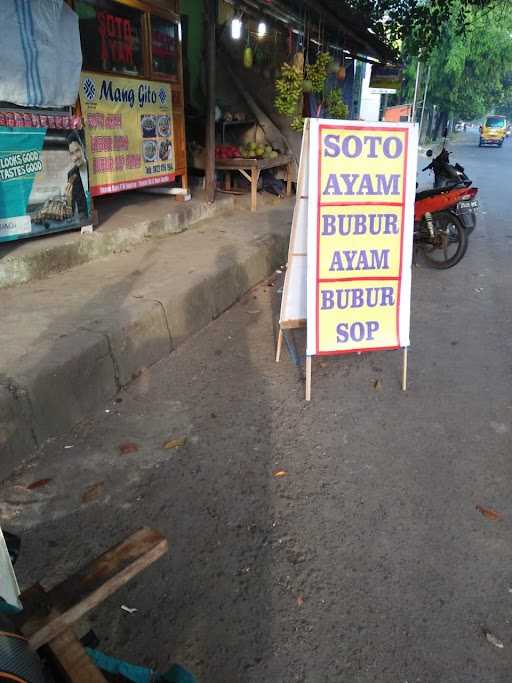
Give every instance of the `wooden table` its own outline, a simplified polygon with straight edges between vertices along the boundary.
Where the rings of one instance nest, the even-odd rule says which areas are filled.
[[[285,166],[287,170],[286,191],[287,196],[291,196],[292,160],[290,155],[282,154],[273,159],[239,158],[220,160],[216,160],[215,165],[217,170],[226,172],[225,181],[225,189],[229,191],[231,188],[231,171],[239,171],[251,184],[251,210],[255,212],[257,203],[257,189],[260,172],[263,170]]]

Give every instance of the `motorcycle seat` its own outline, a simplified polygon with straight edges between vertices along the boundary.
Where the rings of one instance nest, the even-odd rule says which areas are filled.
[[[438,188],[433,188],[421,191],[416,193],[416,200],[420,200],[440,194],[446,192],[453,188],[447,187],[442,187]]]

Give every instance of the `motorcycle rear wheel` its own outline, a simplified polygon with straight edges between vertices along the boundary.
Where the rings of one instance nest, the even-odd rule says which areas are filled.
[[[468,239],[462,223],[456,215],[448,211],[442,211],[432,215],[434,230],[434,239],[430,238],[423,241],[423,253],[429,265],[437,269],[448,269],[458,264],[465,254],[468,246]],[[424,230],[428,230],[425,224]]]

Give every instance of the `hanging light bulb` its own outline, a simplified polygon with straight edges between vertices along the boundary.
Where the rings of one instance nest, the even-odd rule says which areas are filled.
[[[238,40],[241,38],[242,28],[242,22],[240,18],[236,17],[234,17],[231,22],[231,36],[234,40]]]
[[[260,21],[258,25],[257,34],[259,38],[261,38],[265,36],[267,31],[266,23],[264,21]]]

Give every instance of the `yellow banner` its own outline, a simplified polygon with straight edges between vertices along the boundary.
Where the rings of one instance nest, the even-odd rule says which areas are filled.
[[[81,72],[80,100],[84,121],[91,196],[93,196],[165,183],[174,180],[175,162],[172,123],[172,101],[170,85],[166,83],[105,75],[89,72]]]
[[[308,355],[397,348],[408,343],[408,313],[400,326],[400,308],[403,304],[408,310],[410,293],[410,252],[412,244],[412,214],[413,190],[407,184],[414,180],[408,167],[408,159],[411,129],[403,125],[394,127],[374,124],[312,122],[311,126],[318,126],[318,135],[311,151],[311,160],[319,164],[310,183],[315,189],[310,195],[317,208],[310,216],[317,224],[312,228],[316,237],[308,250],[308,270],[315,283],[308,306],[308,327],[313,320],[316,328],[308,332]],[[404,234],[408,232],[407,251],[404,255]],[[314,257],[309,259],[310,250]]]

